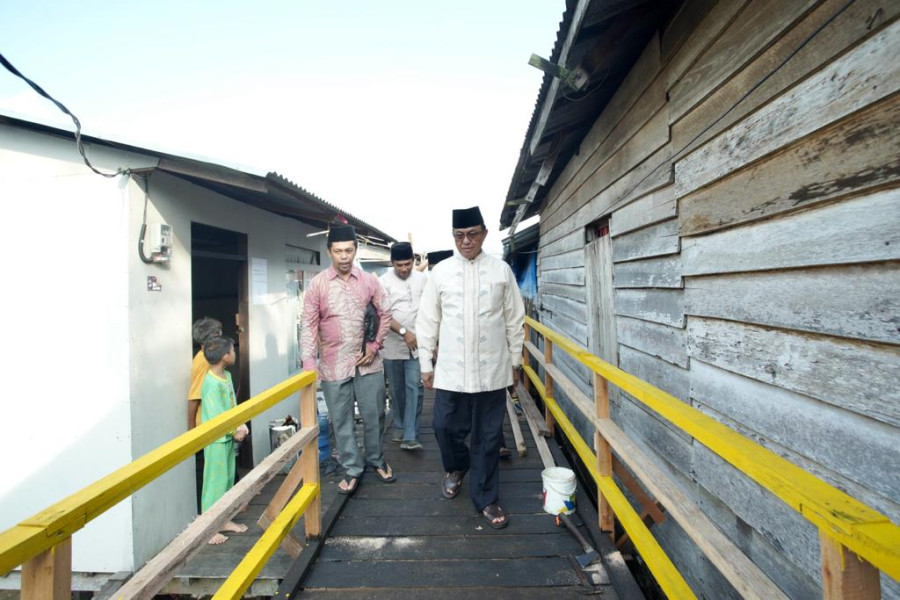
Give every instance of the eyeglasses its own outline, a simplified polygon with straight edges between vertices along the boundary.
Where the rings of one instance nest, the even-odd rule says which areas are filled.
[[[453,234],[454,239],[458,242],[462,242],[463,240],[467,239],[471,241],[476,241],[480,235],[482,235],[487,230],[483,229],[482,230],[465,232],[459,231],[454,231]]]

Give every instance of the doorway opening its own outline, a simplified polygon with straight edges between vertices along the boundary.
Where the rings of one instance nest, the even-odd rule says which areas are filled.
[[[223,324],[223,334],[235,341],[236,364],[229,368],[234,386],[237,402],[241,403],[250,397],[248,328],[249,303],[247,285],[248,279],[247,236],[241,233],[192,222],[191,227],[192,287],[192,322],[205,316],[215,318]],[[253,468],[252,443],[241,443],[236,465],[249,469]],[[200,350],[198,346],[193,349],[194,353]]]

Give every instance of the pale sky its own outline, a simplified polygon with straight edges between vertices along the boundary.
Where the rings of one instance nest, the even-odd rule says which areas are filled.
[[[320,197],[401,240],[411,233],[417,252],[452,248],[450,210],[479,204],[490,231],[484,249],[500,252],[499,216],[540,87],[543,73],[526,64],[532,52],[549,58],[564,7],[564,0],[393,0],[197,1],[114,2],[110,1],[0,0],[0,53],[79,117],[86,134],[219,163],[261,174],[274,170]],[[71,120],[0,66],[0,112],[72,130]]]

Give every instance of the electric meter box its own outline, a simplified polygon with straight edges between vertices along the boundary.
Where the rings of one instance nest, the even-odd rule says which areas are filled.
[[[161,259],[165,260],[172,255],[173,228],[167,224],[154,223],[147,226],[148,232],[148,239],[150,254],[157,260]]]

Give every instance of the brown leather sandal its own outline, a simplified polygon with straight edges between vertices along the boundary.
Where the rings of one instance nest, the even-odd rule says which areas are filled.
[[[466,472],[464,471],[451,471],[445,475],[442,481],[442,495],[448,499],[453,499],[459,492],[461,484]]]
[[[482,514],[486,522],[494,529],[501,529],[507,526],[509,522],[508,518],[503,509],[497,504],[492,504],[487,506],[482,510]],[[496,519],[501,519],[500,521],[496,521]]]

